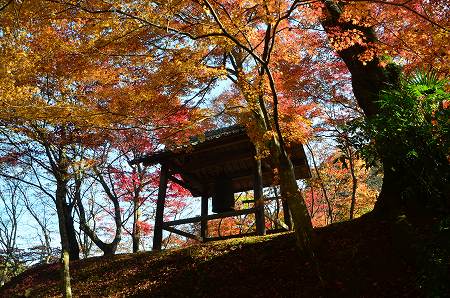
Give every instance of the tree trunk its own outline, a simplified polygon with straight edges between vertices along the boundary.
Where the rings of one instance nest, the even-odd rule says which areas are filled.
[[[355,175],[354,162],[353,157],[352,150],[349,145],[348,150],[349,154],[348,158],[349,160],[350,170],[352,178],[352,192],[351,197],[350,214],[349,218],[352,219],[354,218],[354,211],[356,203],[356,197],[357,183],[358,183],[357,179]]]
[[[80,249],[78,243],[76,236],[76,233],[74,225],[74,221],[72,216],[72,212],[73,208],[71,205],[64,203],[64,208],[66,225],[66,229],[69,242],[69,248],[70,259],[73,260],[79,260]]]
[[[48,230],[44,229],[42,229],[42,231],[44,235],[45,251],[46,249],[45,263],[48,264],[50,263],[50,261],[52,254],[51,248],[50,237],[48,233]]]
[[[254,189],[254,208],[256,209],[255,214],[256,235],[266,235],[265,222],[264,208],[263,187],[261,160],[257,158],[254,163],[254,177],[253,181]],[[256,155],[258,155],[257,153],[256,151]]]
[[[272,130],[272,126],[268,111],[264,102],[264,75],[267,75],[273,99],[277,103],[277,93],[273,77],[269,69],[262,66],[259,75],[258,86],[255,86],[257,97],[256,99],[252,93],[242,91],[248,88],[249,83],[245,78],[241,72],[243,65],[242,55],[239,53],[235,53],[234,58],[239,85],[246,86],[241,88],[243,96],[252,108],[253,116],[256,124],[256,128],[261,134],[262,140],[265,133],[271,132],[272,136],[271,140],[267,144],[271,156],[273,167],[278,169],[280,181],[280,190],[282,198],[286,200],[291,211],[293,226],[298,248],[306,257],[316,262],[311,242],[312,232],[312,223],[304,200],[298,187],[293,166],[284,146],[283,138],[278,121],[278,106],[274,105],[274,112],[273,120],[275,127],[275,131]],[[270,35],[270,25],[266,35],[265,50],[264,48],[263,60],[268,59],[269,53]],[[259,150],[258,146],[255,142],[256,149]]]
[[[309,258],[314,258],[314,253],[311,244],[311,237],[313,229],[310,216],[306,204],[298,187],[292,162],[287,154],[276,138],[274,137],[271,143],[271,155],[278,167],[280,182],[280,190],[282,198],[286,200],[290,209],[296,237],[297,245],[300,249],[302,253],[306,254]]]
[[[376,57],[371,61],[364,63],[359,60],[358,56],[368,49],[369,46],[363,46],[356,44],[348,48],[337,52],[343,60],[352,76],[352,81],[353,91],[358,104],[362,109],[366,117],[370,118],[378,113],[379,109],[376,103],[382,90],[394,86],[398,85],[399,77],[399,72],[395,69],[383,68],[380,64],[380,60]],[[382,157],[384,171],[383,186],[374,211],[379,215],[393,215],[399,212],[401,196],[404,186],[399,184],[396,177],[404,175],[401,171],[397,171],[395,176],[387,162],[383,157],[383,152],[379,152]],[[334,29],[349,30],[356,29],[363,32],[366,42],[377,43],[377,38],[373,28],[369,28],[356,25],[349,22],[341,22],[339,19],[343,11],[338,4],[332,0],[324,0],[325,5],[328,12],[328,17],[321,23],[328,34],[332,34]]]
[[[57,180],[56,199],[56,207],[57,211],[60,234],[61,240],[62,253],[61,257],[62,265],[62,291],[63,297],[72,297],[70,277],[70,270],[69,266],[70,262],[69,241],[67,231],[65,206],[65,202],[67,191],[66,181]]]
[[[132,241],[132,245],[133,253],[135,253],[139,251],[140,238],[139,219],[140,215],[139,204],[139,199],[138,194],[135,194],[133,205],[133,220]]]

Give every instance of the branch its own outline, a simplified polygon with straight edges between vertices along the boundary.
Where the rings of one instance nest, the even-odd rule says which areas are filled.
[[[54,200],[55,200],[54,196],[47,191],[42,187],[39,185],[29,181],[25,180],[21,178],[3,173],[0,173],[0,176],[18,181],[19,181],[28,185],[35,187],[39,189],[44,193]]]
[[[68,2],[64,2],[53,0],[47,0],[47,1],[59,4],[66,5],[71,6],[69,7],[77,8],[85,12],[93,14],[103,14],[107,13],[114,14],[118,14],[138,21],[146,25],[163,30],[165,31],[182,35],[194,40],[210,37],[219,36],[223,36],[223,34],[215,32],[210,33],[196,36],[191,34],[192,33],[182,31],[167,25],[161,25],[123,11],[115,8],[107,9],[96,10],[87,8],[80,5],[79,3],[75,4]]]
[[[1,7],[0,8],[0,13],[2,11],[13,2],[13,0],[9,0],[8,2]]]
[[[437,23],[427,16],[422,14],[406,5],[406,4],[411,1],[407,1],[400,3],[398,3],[380,0],[345,0],[344,3],[347,2],[368,2],[381,4],[395,6],[403,8],[409,11],[419,17],[425,20],[435,26],[445,31],[449,32],[450,30]]]

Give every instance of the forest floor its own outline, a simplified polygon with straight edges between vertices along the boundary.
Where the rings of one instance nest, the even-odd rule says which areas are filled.
[[[432,264],[430,271],[418,259],[410,256],[418,253],[417,244],[429,241],[426,228],[412,237],[396,225],[377,220],[368,215],[356,220],[335,224],[315,230],[315,246],[318,264],[323,282],[319,281],[315,265],[305,260],[296,250],[292,232],[261,237],[250,237],[209,243],[155,253],[151,252],[117,255],[109,258],[95,257],[71,263],[72,290],[75,297],[297,297],[404,297],[445,296],[445,290],[449,288],[441,282],[448,269],[443,259],[435,257],[437,264]],[[0,289],[0,297],[49,297],[58,296],[60,275],[58,263],[36,267],[25,272]],[[409,239],[405,248],[405,239],[398,239],[398,235]],[[443,268],[444,272],[437,272]]]

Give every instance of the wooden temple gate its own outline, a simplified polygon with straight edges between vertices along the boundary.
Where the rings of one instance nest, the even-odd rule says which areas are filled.
[[[173,151],[162,151],[134,160],[133,163],[142,163],[146,165],[161,164],[160,176],[153,241],[153,250],[161,250],[163,230],[201,241],[209,241],[231,237],[208,238],[207,233],[208,221],[223,218],[254,213],[255,219],[256,233],[235,235],[239,237],[247,235],[262,235],[266,233],[265,228],[263,187],[273,185],[273,176],[271,168],[263,161],[255,159],[255,148],[242,127],[233,126],[227,128],[206,132],[203,141],[197,140],[190,145]],[[201,197],[201,216],[164,222],[164,209],[167,186],[169,180],[178,184],[191,192],[194,197]],[[303,146],[300,144],[292,147],[290,154],[297,179],[311,177]],[[254,204],[252,208],[240,210],[234,210],[234,193],[253,190],[254,194]],[[198,236],[178,229],[174,226],[200,222],[200,236]],[[283,199],[284,220],[287,226],[291,226],[287,203]],[[212,211],[217,214],[208,214],[208,201],[212,196]]]

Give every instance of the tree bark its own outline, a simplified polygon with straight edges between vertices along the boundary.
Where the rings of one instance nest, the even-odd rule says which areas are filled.
[[[139,199],[138,194],[135,194],[133,202],[133,220],[132,241],[132,245],[133,253],[139,252],[140,236],[139,220],[140,218]]]
[[[242,91],[242,93],[248,104],[253,107],[252,115],[256,125],[256,129],[261,133],[261,139],[265,133],[272,133],[271,140],[266,143],[271,155],[272,167],[279,170],[280,190],[282,199],[286,200],[290,208],[291,212],[293,225],[298,247],[301,253],[315,261],[313,249],[311,245],[312,230],[313,230],[310,216],[304,200],[298,187],[292,163],[286,151],[278,121],[278,108],[277,103],[274,107],[274,111],[273,122],[269,118],[269,114],[264,102],[263,80],[265,74],[269,79],[269,83],[271,87],[271,94],[275,102],[277,102],[277,91],[270,70],[262,66],[259,75],[259,84],[256,88],[258,96],[255,101],[252,94]],[[249,84],[241,72],[243,65],[242,56],[238,53],[233,53],[234,62],[238,80],[238,85],[244,85]],[[265,53],[262,59],[268,55],[268,46],[270,43],[270,35],[266,34]],[[254,142],[257,152],[259,151],[258,144]],[[275,132],[272,128],[272,123],[275,124]]]
[[[73,260],[79,260],[80,249],[78,243],[76,236],[76,231],[74,226],[74,222],[72,214],[73,206],[69,204],[65,203],[64,202],[64,207],[65,217],[67,236],[69,241],[69,251],[70,259]]]
[[[356,195],[357,185],[358,181],[355,174],[355,168],[352,149],[351,148],[349,144],[348,149],[348,156],[350,169],[352,180],[352,191],[351,198],[350,213],[349,218],[352,219],[354,218],[354,213],[356,202]]]
[[[370,47],[356,44],[348,48],[337,52],[346,65],[352,76],[352,82],[353,92],[358,103],[364,112],[365,116],[370,117],[377,114],[379,110],[376,103],[382,90],[396,82],[398,78],[390,76],[388,71],[380,66],[379,59],[375,56],[373,60],[363,63],[358,57]],[[324,0],[325,5],[328,12],[328,17],[321,22],[327,34],[332,35],[337,28],[343,31],[355,29],[363,32],[366,43],[377,43],[377,38],[373,28],[356,25],[350,22],[341,22],[339,19],[342,13],[341,7],[334,0]]]
[[[376,57],[371,61],[364,63],[359,60],[358,56],[368,49],[368,46],[364,46],[356,44],[348,48],[338,52],[352,76],[352,86],[355,97],[365,116],[369,118],[379,113],[379,108],[377,105],[380,93],[386,88],[398,85],[399,77],[399,72],[395,69],[383,68],[380,64],[380,60]],[[383,152],[379,152],[382,160],[384,171],[383,186],[379,197],[376,203],[374,211],[376,214],[384,216],[395,216],[400,210],[401,206],[400,201],[402,192],[405,187],[396,176],[403,175],[401,171],[392,172],[391,166],[387,160],[383,157]],[[332,34],[334,29],[347,30],[356,29],[364,33],[366,42],[376,43],[378,40],[373,28],[364,27],[353,24],[350,22],[341,22],[339,19],[342,13],[341,7],[334,0],[323,0],[329,16],[321,22],[327,34]]]
[[[281,146],[276,137],[273,137],[270,147],[271,151],[271,155],[278,167],[280,182],[280,190],[282,198],[286,200],[290,208],[297,244],[302,253],[306,254],[310,258],[314,259],[314,253],[311,244],[311,237],[313,229],[310,216],[308,210],[297,183],[293,166],[291,160],[282,146]]]
[[[57,181],[56,198],[56,203],[59,227],[61,239],[62,255],[61,254],[62,270],[62,291],[63,297],[72,297],[71,287],[70,272],[70,255],[69,246],[70,248],[69,240],[67,232],[66,216],[65,207],[66,202],[65,201],[67,194],[67,190],[66,181],[59,180]]]
[[[256,159],[254,163],[254,177],[253,181],[254,187],[254,194],[255,218],[256,231],[257,235],[266,235],[265,224],[264,206],[263,191],[262,171],[261,164],[261,159]]]

